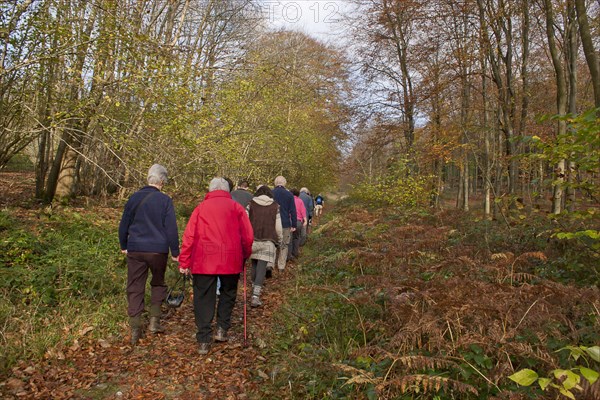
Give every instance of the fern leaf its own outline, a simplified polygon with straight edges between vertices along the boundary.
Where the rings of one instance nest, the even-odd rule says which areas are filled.
[[[382,390],[389,386],[397,388],[403,393],[413,392],[416,393],[433,393],[438,392],[443,389],[463,394],[469,393],[474,395],[478,395],[478,391],[474,386],[455,380],[446,377],[418,374],[414,375],[408,375],[385,381],[378,385],[377,389]]]

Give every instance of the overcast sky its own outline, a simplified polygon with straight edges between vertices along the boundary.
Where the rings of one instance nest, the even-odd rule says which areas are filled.
[[[282,28],[300,31],[307,33],[325,42],[337,41],[340,31],[343,27],[340,21],[342,17],[342,13],[349,9],[348,1],[344,0],[295,0],[291,1],[279,0],[262,0],[263,6],[263,11],[266,15],[274,28]]]

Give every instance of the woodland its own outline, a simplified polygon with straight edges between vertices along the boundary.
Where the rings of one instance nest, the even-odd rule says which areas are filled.
[[[302,30],[271,27],[269,13],[275,9],[261,0],[0,0],[0,398],[18,399],[600,399],[600,0],[346,0],[343,12],[332,2],[312,2],[323,9],[333,7],[337,29],[327,39]],[[248,311],[247,341],[242,326],[244,303],[241,284],[230,341],[203,357],[196,354],[190,291],[180,309],[164,308],[167,335],[145,337],[137,347],[129,346],[125,296],[126,262],[118,247],[117,228],[125,200],[145,183],[148,167],[158,162],[169,170],[169,182],[162,190],[174,199],[180,232],[214,176],[271,185],[278,174],[287,177],[288,186],[325,194],[325,215],[315,220],[300,258],[267,282],[264,307]],[[178,274],[176,263],[169,263],[167,281],[174,284]]]

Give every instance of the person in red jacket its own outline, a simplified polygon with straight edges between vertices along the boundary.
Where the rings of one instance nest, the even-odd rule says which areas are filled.
[[[209,352],[212,339],[212,323],[217,298],[216,293],[217,277],[221,283],[219,299],[217,307],[217,328],[214,340],[220,342],[227,342],[227,332],[231,325],[231,316],[236,300],[238,281],[246,260],[252,254],[253,230],[248,215],[243,207],[232,199],[227,181],[222,178],[215,178],[210,182],[209,190],[204,199],[194,210],[184,232],[179,260],[180,272],[186,274],[191,273],[193,277],[194,311],[197,329],[196,338],[199,344],[199,354],[205,354]]]

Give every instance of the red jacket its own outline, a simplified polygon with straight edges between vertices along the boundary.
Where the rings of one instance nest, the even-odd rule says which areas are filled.
[[[191,269],[192,274],[220,275],[241,273],[244,260],[250,257],[252,252],[253,230],[248,216],[244,208],[232,199],[230,193],[222,190],[216,190],[206,194],[205,198],[194,210],[186,227],[183,237],[179,263],[180,268]]]

